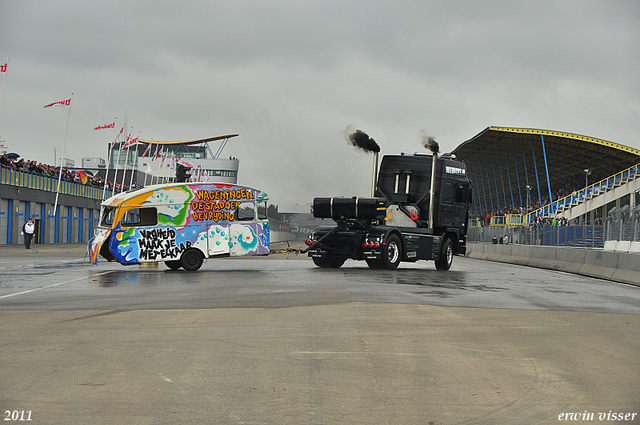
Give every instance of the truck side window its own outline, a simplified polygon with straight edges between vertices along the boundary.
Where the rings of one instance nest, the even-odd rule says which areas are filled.
[[[466,203],[466,201],[467,189],[460,183],[455,183],[453,187],[453,202],[456,203]]]
[[[127,211],[126,212],[122,220],[122,226],[152,226],[157,225],[157,211],[155,207],[148,207],[146,208],[134,208]]]
[[[240,204],[237,208],[235,212],[235,220],[240,221],[250,221],[255,220],[255,204],[248,202]]]
[[[443,203],[451,203],[452,201],[452,182],[448,181],[445,181],[445,183],[443,187],[442,198],[441,197]]]

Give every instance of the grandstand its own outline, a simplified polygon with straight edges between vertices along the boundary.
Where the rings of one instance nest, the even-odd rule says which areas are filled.
[[[526,224],[532,216],[564,216],[570,220],[591,220],[604,218],[611,209],[619,206],[619,202],[611,203],[635,192],[635,183],[640,161],[640,150],[596,138],[564,132],[526,128],[500,127],[489,127],[459,146],[452,152],[467,164],[468,176],[474,183],[474,201],[472,212],[475,217],[523,215],[512,219]],[[598,202],[586,202],[606,193],[610,196],[602,196]],[[629,203],[635,207],[635,196],[630,196]],[[625,190],[612,190],[625,185]]]

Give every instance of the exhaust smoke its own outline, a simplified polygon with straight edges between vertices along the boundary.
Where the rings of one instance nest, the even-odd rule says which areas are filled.
[[[358,129],[353,133],[349,136],[349,140],[353,146],[368,152],[376,153],[380,152],[380,148],[378,144],[371,138],[365,133]]]
[[[430,136],[429,136],[425,135],[423,135],[422,145],[428,150],[435,154],[439,154],[439,145],[436,141],[434,137]]]
[[[373,167],[372,184],[371,197],[375,197],[376,193],[378,166],[378,155],[380,151],[379,145],[363,131],[358,129],[348,136],[348,140],[353,146],[366,152],[374,154],[373,161]]]

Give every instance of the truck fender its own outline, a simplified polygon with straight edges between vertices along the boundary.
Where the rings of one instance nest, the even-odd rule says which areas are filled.
[[[402,245],[403,253],[403,257],[405,254],[405,242],[404,237],[401,232],[396,229],[390,229],[385,232],[382,236],[384,241],[388,240],[390,236],[395,234],[400,240]]]

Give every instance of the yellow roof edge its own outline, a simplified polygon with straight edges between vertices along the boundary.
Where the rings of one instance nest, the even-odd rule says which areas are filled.
[[[139,143],[155,144],[164,145],[188,144],[192,144],[209,142],[221,140],[239,136],[239,134],[230,134],[226,135],[218,136],[202,139],[182,141],[161,141],[141,139],[138,140]]]
[[[616,143],[592,137],[565,132],[549,130],[528,128],[506,127],[490,126],[488,130],[526,134],[534,134],[545,135],[568,138],[588,142],[605,146],[632,153],[640,156],[640,150]]]

